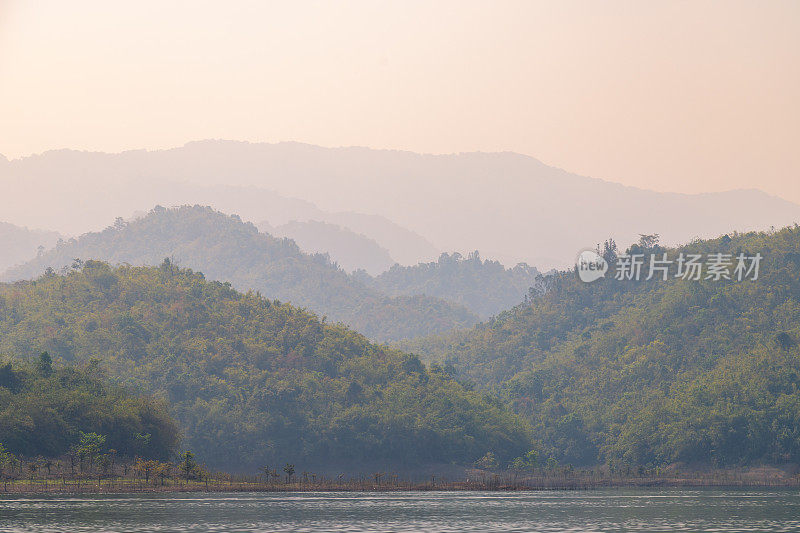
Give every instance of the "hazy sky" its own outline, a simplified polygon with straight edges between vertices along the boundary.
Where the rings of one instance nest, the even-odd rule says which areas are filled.
[[[179,146],[192,139],[219,138],[270,142],[294,140],[329,146],[358,145],[438,153],[480,150],[514,150],[575,172],[657,190],[696,192],[755,186],[800,203],[800,1],[643,2],[561,1],[543,2],[457,1],[391,2],[82,1],[0,1],[0,152],[11,158],[61,147],[108,151]]]

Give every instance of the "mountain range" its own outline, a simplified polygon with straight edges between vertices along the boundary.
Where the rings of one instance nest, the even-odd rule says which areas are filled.
[[[521,261],[543,269],[570,264],[580,250],[613,237],[619,242],[632,242],[641,234],[660,234],[665,244],[676,244],[729,232],[782,227],[800,220],[800,206],[753,189],[694,195],[648,191],[574,174],[545,164],[529,156],[506,152],[435,155],[362,148],[325,148],[297,143],[268,144],[227,141],[200,141],[176,149],[108,154],[61,150],[4,162],[0,167],[0,185],[10,193],[0,198],[0,218],[19,225],[50,228],[71,236],[101,228],[109,220],[160,205],[202,204],[242,216],[243,220],[280,225],[293,220],[317,220],[339,225],[373,239],[403,266],[433,260],[442,252],[480,250],[483,256],[512,266]]]
[[[269,297],[307,308],[333,321],[341,321],[370,337],[383,342],[437,333],[470,326],[478,321],[477,315],[460,304],[423,294],[389,296],[358,281],[332,263],[327,255],[303,253],[294,241],[260,233],[254,224],[244,222],[236,215],[229,216],[204,206],[185,206],[171,209],[157,207],[144,216],[128,223],[119,217],[115,224],[100,232],[88,233],[60,244],[26,263],[7,270],[0,279],[13,281],[37,278],[48,270],[61,271],[81,260],[103,260],[113,264],[156,265],[168,258],[180,265],[202,271],[209,279],[229,282],[240,290],[256,290]]]

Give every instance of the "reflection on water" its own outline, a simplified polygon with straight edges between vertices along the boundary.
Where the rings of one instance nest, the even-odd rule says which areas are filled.
[[[0,530],[11,532],[96,532],[105,531],[134,532],[155,531],[196,532],[215,531],[238,532],[315,532],[332,531],[355,532],[430,532],[637,531],[800,531],[800,494],[791,490],[686,490],[676,489],[610,490],[573,492],[475,493],[434,492],[414,493],[180,494],[28,497],[0,495]]]

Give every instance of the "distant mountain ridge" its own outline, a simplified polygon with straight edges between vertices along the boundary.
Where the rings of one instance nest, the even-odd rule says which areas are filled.
[[[236,215],[228,216],[207,207],[185,207],[168,209],[159,207],[130,221],[118,217],[113,227],[63,242],[20,265],[0,273],[0,279],[13,281],[38,277],[48,268],[58,271],[75,263],[76,259],[109,261],[113,264],[156,265],[167,256],[181,264],[201,270],[212,279],[232,282],[237,288],[260,290],[269,296],[304,306],[334,320],[340,320],[378,340],[395,341],[466,327],[521,302],[540,276],[538,269],[522,264],[509,269],[495,261],[483,260],[476,251],[464,257],[457,253],[440,255],[438,261],[406,267],[397,264],[385,271],[392,258],[372,240],[337,226],[320,222],[304,223],[296,222],[275,228],[265,225],[266,235]],[[375,277],[360,269],[349,275],[330,262],[337,261],[340,256],[348,269],[373,262]],[[296,242],[283,238],[300,236],[309,251],[329,249],[334,253],[302,253]]]
[[[166,201],[147,193],[147,202],[135,188],[160,190],[166,182],[210,186],[222,184],[267,189],[282,196],[304,200],[329,213],[354,212],[378,215],[428,240],[436,252],[426,256],[418,251],[410,262],[392,243],[333,219],[317,219],[340,224],[374,239],[404,265],[433,260],[442,251],[481,250],[482,254],[510,266],[522,261],[544,270],[569,264],[580,250],[612,237],[621,242],[633,242],[640,233],[659,233],[667,245],[729,232],[782,227],[800,220],[800,206],[756,190],[691,195],[648,191],[569,173],[527,156],[508,152],[435,155],[363,148],[326,148],[298,143],[270,144],[212,140],[189,143],[180,148],[152,151],[137,150],[115,154],[57,151],[11,161],[0,167],[0,182],[26,192],[0,204],[14,223],[56,228],[69,234],[61,225],[79,219],[104,201],[111,203],[101,220],[155,205],[200,203],[238,214],[254,223],[269,218],[263,214],[254,219],[236,205],[217,205],[209,201],[188,198]],[[71,199],[77,182],[91,197],[75,198],[73,206],[84,209],[77,214],[48,212],[63,198]],[[19,183],[36,186],[22,189]]]
[[[481,318],[485,319],[517,305],[528,295],[530,288],[536,284],[541,275],[537,269],[522,263],[512,268],[506,268],[499,262],[481,259],[480,254],[476,251],[463,258],[459,253],[442,254],[436,262],[424,263],[413,266],[404,266],[396,265],[374,278],[363,276],[359,277],[364,283],[389,295],[399,295],[422,294],[438,297],[459,303],[477,313]]]
[[[0,222],[0,273],[6,269],[35,257],[39,250],[49,249],[56,244],[60,237],[58,233],[50,231],[32,230],[4,222]]]
[[[55,228],[64,235],[77,236],[90,231],[98,231],[116,217],[130,218],[136,213],[146,212],[154,206],[207,205],[224,212],[237,214],[245,221],[279,226],[294,221],[300,222],[319,221],[337,225],[372,239],[388,250],[395,261],[409,265],[435,258],[441,251],[421,236],[379,215],[354,212],[326,211],[305,200],[284,196],[264,187],[224,185],[231,180],[220,177],[215,183],[205,184],[192,183],[171,170],[171,164],[157,172],[149,171],[125,157],[119,161],[114,155],[62,150],[0,164],[0,188],[9,193],[0,197],[0,210],[10,222],[20,225]],[[218,176],[227,176],[229,172],[221,171]]]
[[[20,266],[7,270],[0,278],[6,281],[29,279],[40,276],[49,268],[57,271],[73,264],[76,259],[108,261],[113,264],[158,265],[166,258],[171,258],[180,264],[203,272],[209,279],[230,282],[240,290],[259,290],[266,296],[307,308],[334,321],[341,321],[373,339],[391,341],[442,332],[475,324],[479,318],[463,306],[430,296],[418,295],[388,296],[355,280],[332,264],[326,256],[303,254],[293,241],[260,233],[253,224],[243,222],[237,215],[227,216],[208,207],[186,206],[172,209],[158,207],[142,218],[129,222],[119,218],[114,226],[97,233],[89,233],[66,242]]]
[[[274,236],[289,238],[295,241],[301,249],[307,253],[317,253],[328,254],[335,263],[347,272],[352,272],[356,270],[364,270],[373,275],[377,275],[387,270],[396,263],[387,250],[379,245],[375,240],[338,225],[315,220],[303,221],[294,220],[275,227],[266,222],[257,225],[259,229]]]

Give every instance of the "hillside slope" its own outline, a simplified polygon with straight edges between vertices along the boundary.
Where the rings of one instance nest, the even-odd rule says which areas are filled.
[[[173,209],[156,208],[144,217],[129,223],[118,220],[116,225],[98,233],[91,233],[65,243],[25,264],[10,270],[1,277],[5,280],[29,279],[41,275],[48,267],[58,270],[73,263],[76,258],[103,260],[114,264],[157,265],[167,256],[178,264],[200,270],[210,279],[230,282],[240,290],[256,289],[266,296],[307,308],[334,321],[340,321],[378,341],[390,341],[430,334],[475,324],[478,317],[465,308],[433,297],[419,296],[389,297],[354,280],[323,256],[303,254],[292,240],[275,238],[259,232],[254,225],[242,222],[237,216],[227,216],[206,207],[184,207]]]
[[[528,293],[529,289],[536,284],[539,273],[537,269],[523,263],[508,269],[496,261],[482,260],[478,252],[474,252],[465,257],[457,253],[449,254],[442,254],[436,262],[423,263],[413,266],[396,265],[374,278],[360,277],[368,285],[389,295],[404,295],[423,294],[453,301],[465,306],[483,318],[487,318],[520,303]]]
[[[592,464],[599,461],[617,465],[684,463],[712,465],[800,462],[800,229],[796,226],[773,233],[753,233],[695,242],[679,249],[632,247],[631,252],[644,254],[645,266],[651,253],[676,259],[681,252],[701,254],[763,254],[758,280],[676,279],[676,263],[671,266],[670,279],[645,281],[604,279],[588,284],[578,280],[575,272],[564,272],[550,278],[550,290],[474,329],[467,335],[429,346],[434,356],[455,366],[463,378],[497,391],[532,422],[546,452],[565,462]],[[611,248],[605,252],[612,262],[617,252]]]
[[[266,464],[338,465],[385,464],[471,463],[490,450],[505,461],[524,452],[531,444],[526,427],[492,400],[462,387],[439,368],[427,369],[416,358],[369,342],[366,338],[343,327],[327,325],[309,313],[252,293],[242,294],[223,283],[206,281],[203,276],[165,262],[159,267],[113,267],[92,260],[64,275],[49,274],[35,281],[0,285],[0,353],[29,354],[46,350],[56,358],[83,363],[95,357],[111,379],[166,399],[185,436],[185,445],[214,467],[251,471]]]

